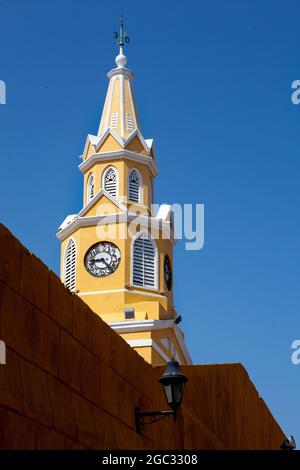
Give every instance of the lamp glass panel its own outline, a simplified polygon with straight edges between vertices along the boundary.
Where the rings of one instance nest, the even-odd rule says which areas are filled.
[[[167,403],[170,404],[171,404],[173,400],[172,391],[172,384],[170,383],[163,385],[165,395]]]
[[[183,393],[184,383],[181,381],[176,380],[176,381],[173,382],[172,387],[172,401],[174,405],[179,406],[181,402]]]

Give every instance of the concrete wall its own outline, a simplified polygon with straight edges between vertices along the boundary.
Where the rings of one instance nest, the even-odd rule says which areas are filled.
[[[140,436],[134,430],[134,406],[144,410],[165,409],[166,405],[161,388],[157,381],[164,368],[150,366],[134,351],[75,295],[70,293],[53,272],[18,242],[4,226],[0,225],[0,339],[5,341],[7,348],[7,365],[0,365],[0,449],[225,449],[278,449],[284,437],[282,432],[250,381],[244,368],[239,364],[181,367],[189,379],[183,405],[176,424],[167,418],[146,428]]]

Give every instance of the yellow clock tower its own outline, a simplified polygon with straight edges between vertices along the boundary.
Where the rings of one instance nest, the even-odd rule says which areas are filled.
[[[184,342],[183,334],[178,325],[179,319],[173,305],[173,247],[175,243],[173,231],[171,206],[161,205],[155,213],[152,206],[154,202],[154,178],[158,175],[153,140],[143,138],[132,87],[133,73],[126,66],[127,60],[123,52],[124,44],[128,39],[121,20],[120,33],[116,35],[119,47],[119,53],[115,61],[117,66],[108,73],[109,83],[99,128],[97,135],[88,135],[79,168],[84,178],[83,207],[78,214],[67,216],[56,235],[61,242],[61,279],[70,290],[74,292],[151,364],[156,365],[163,364],[173,358],[182,364],[190,364],[191,360]]]

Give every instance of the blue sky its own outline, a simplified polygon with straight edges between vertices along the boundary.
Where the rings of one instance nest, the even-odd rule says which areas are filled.
[[[0,107],[0,220],[31,250],[58,274],[60,249],[55,233],[65,216],[80,210],[82,199],[82,176],[77,168],[87,133],[96,133],[107,86],[106,72],[113,67],[116,50],[113,33],[123,12],[131,43],[127,48],[128,65],[136,74],[134,88],[145,137],[155,139],[159,172],[155,185],[155,202],[205,203],[205,248],[199,252],[184,251],[184,243],[178,243],[175,250],[175,301],[178,312],[184,317],[183,327],[189,349],[195,363],[242,362],[258,390],[287,434],[293,433],[300,445],[299,405],[300,367],[291,364],[291,342],[300,338],[300,234],[299,149],[300,107],[291,103],[291,83],[300,77],[299,21],[300,5],[297,1],[251,0],[163,2],[122,1],[107,2],[96,0],[1,0],[0,5],[0,78],[7,84],[7,104]]]

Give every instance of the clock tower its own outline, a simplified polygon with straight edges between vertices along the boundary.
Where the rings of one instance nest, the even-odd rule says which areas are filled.
[[[154,179],[158,175],[153,139],[144,139],[132,89],[133,73],[126,66],[127,60],[124,54],[124,45],[128,40],[121,19],[120,32],[116,33],[119,49],[115,67],[108,74],[109,84],[97,135],[88,134],[79,167],[83,175],[83,206],[78,214],[67,216],[56,235],[61,242],[61,279],[69,289],[75,293],[149,362],[154,365],[163,364],[173,358],[182,364],[190,364],[191,360],[184,342],[184,336],[178,325],[179,319],[173,304],[173,247],[175,243],[173,231],[171,206],[163,204],[155,213],[153,209],[154,199]]]

